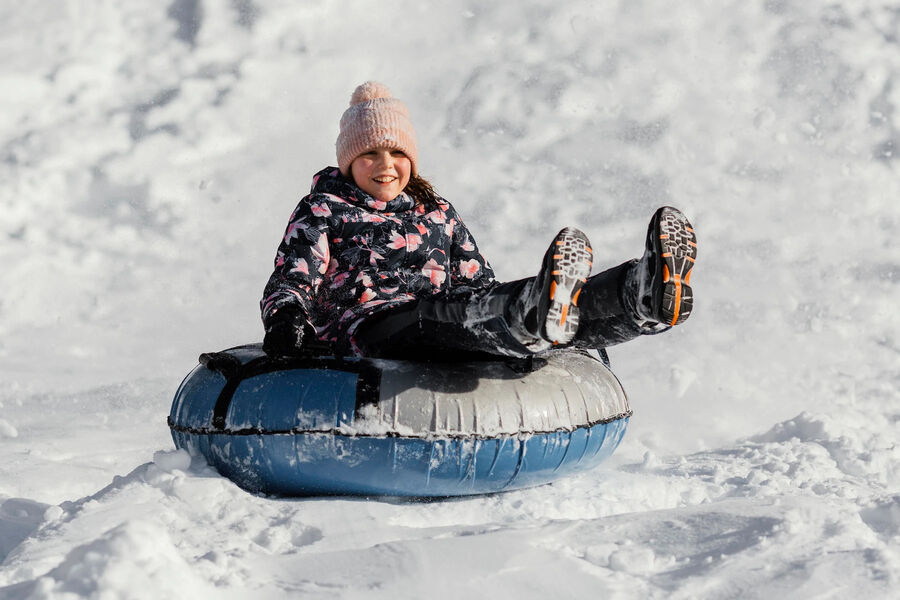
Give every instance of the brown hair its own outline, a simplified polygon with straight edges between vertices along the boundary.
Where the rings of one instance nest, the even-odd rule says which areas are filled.
[[[440,200],[440,196],[436,192],[432,184],[421,176],[417,175],[411,176],[407,185],[403,191],[415,200],[417,204],[422,204],[427,208],[432,209],[436,208]]]

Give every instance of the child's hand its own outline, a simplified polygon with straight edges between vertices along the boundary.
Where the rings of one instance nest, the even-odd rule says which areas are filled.
[[[308,341],[315,338],[315,333],[314,329],[305,316],[299,311],[293,310],[289,307],[282,307],[271,315],[266,326],[266,331],[263,343],[263,350],[271,356],[296,356],[302,354],[304,345]]]

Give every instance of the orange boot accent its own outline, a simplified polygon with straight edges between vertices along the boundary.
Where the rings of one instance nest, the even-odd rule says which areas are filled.
[[[677,324],[678,318],[680,314],[680,307],[682,290],[681,279],[680,275],[675,274],[674,278],[675,292],[674,311],[672,320],[669,324],[673,326]]]

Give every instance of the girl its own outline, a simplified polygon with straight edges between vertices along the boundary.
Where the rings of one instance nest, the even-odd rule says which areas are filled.
[[[328,167],[314,175],[311,193],[302,199],[290,219],[261,302],[265,351],[272,355],[299,355],[315,340],[329,344],[336,353],[389,358],[437,359],[485,354],[524,357],[555,347],[603,348],[644,334],[660,332],[687,319],[693,306],[689,276],[696,254],[696,239],[689,222],[677,209],[662,206],[651,219],[644,256],[590,277],[592,254],[587,236],[575,228],[565,228],[557,234],[545,255],[537,276],[500,284],[455,209],[418,175],[416,139],[406,106],[379,83],[367,82],[356,89],[340,122],[340,132],[336,143],[338,168]]]

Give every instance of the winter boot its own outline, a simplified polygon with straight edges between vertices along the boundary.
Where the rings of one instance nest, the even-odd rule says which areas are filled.
[[[690,284],[690,275],[697,253],[696,235],[688,219],[676,208],[665,206],[657,210],[649,224],[645,252],[626,277],[623,299],[636,316],[636,320],[649,327],[656,325],[673,326],[682,323],[688,318],[692,310],[693,296]]]
[[[590,273],[592,265],[592,252],[588,238],[583,232],[575,228],[567,227],[559,232],[545,254],[540,271],[524,290],[520,298],[510,306],[509,320],[513,334],[532,350],[537,351],[571,341],[578,329],[579,311],[577,304],[580,291]]]

